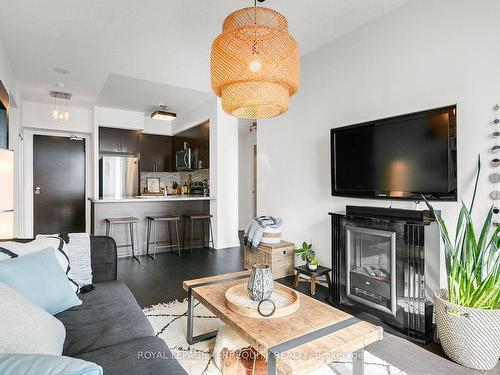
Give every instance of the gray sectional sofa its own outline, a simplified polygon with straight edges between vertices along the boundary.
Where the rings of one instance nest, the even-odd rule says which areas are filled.
[[[96,363],[103,367],[105,375],[143,375],[187,374],[170,352],[164,341],[157,337],[151,325],[139,306],[131,292],[124,283],[117,281],[117,257],[116,244],[112,238],[101,236],[91,236],[91,255],[93,278],[95,289],[79,296],[83,304],[70,309],[56,315],[66,328],[66,339],[64,345],[63,355],[79,358]]]

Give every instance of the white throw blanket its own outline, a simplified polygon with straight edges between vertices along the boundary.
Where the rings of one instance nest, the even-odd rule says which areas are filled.
[[[62,234],[46,235],[37,235],[37,238],[52,237],[60,237],[65,243],[65,252],[69,259],[69,263],[71,270],[72,280],[77,283],[80,288],[87,286],[92,285],[91,253],[90,252],[90,236],[86,233],[60,233]]]
[[[259,216],[252,219],[250,223],[246,226],[244,234],[244,245],[250,248],[254,251],[257,251],[257,248],[262,239],[263,234],[266,228],[271,227],[276,228],[281,226],[282,220],[279,218],[271,216]]]
[[[79,285],[81,287],[92,284],[91,254],[90,251],[90,236],[86,233],[68,233],[69,241],[67,244],[68,248],[68,254],[74,279]]]

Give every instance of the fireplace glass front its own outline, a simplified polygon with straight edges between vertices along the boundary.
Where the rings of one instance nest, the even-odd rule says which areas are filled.
[[[378,310],[394,315],[396,314],[396,232],[352,226],[346,226],[346,293],[348,298]]]

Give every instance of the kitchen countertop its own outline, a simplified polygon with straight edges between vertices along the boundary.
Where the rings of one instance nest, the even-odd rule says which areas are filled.
[[[184,196],[180,195],[178,196],[158,196],[136,197],[112,198],[88,198],[93,203],[115,203],[138,202],[164,202],[187,201],[198,201],[215,200],[215,197],[197,196]]]

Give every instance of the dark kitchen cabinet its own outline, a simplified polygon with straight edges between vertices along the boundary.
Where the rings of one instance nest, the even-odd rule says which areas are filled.
[[[174,167],[172,151],[172,137],[167,136],[144,134],[140,134],[139,140],[140,158],[140,172],[170,172],[174,170]]]
[[[202,161],[202,169],[209,168],[209,122],[207,122],[186,130],[175,135],[173,142],[173,151],[174,157],[176,152],[182,150],[184,147],[184,142],[187,142],[188,147],[192,149],[193,155],[193,169],[198,169],[198,162]]]
[[[99,152],[120,152],[121,146],[121,129],[113,128],[109,128],[99,127]]]
[[[136,154],[139,152],[139,131],[133,130],[115,128],[99,127],[99,153],[113,153]]]
[[[121,135],[121,144],[122,150],[121,152],[129,154],[137,154],[139,151],[139,138],[140,132],[135,130],[122,130]]]

